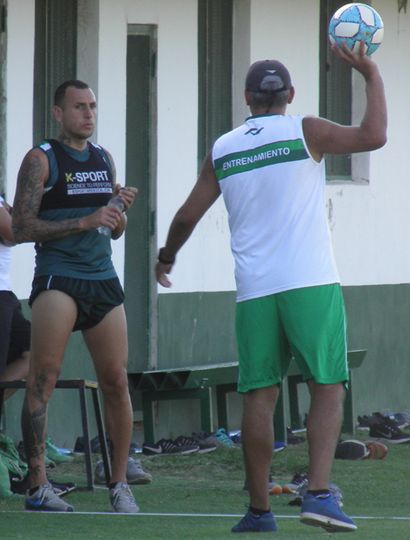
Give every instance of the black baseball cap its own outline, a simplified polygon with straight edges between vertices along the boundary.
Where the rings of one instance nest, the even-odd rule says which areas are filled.
[[[263,93],[273,93],[288,90],[292,87],[291,78],[288,70],[282,63],[276,60],[263,60],[255,62],[251,65],[248,71],[245,82],[245,90],[252,92]]]

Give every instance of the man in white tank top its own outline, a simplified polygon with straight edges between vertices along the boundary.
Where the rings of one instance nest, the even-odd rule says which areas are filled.
[[[0,382],[26,378],[29,368],[30,346],[30,322],[23,316],[20,303],[11,289],[10,269],[11,265],[11,252],[14,241],[11,225],[10,207],[0,195]],[[15,391],[9,388],[4,393],[5,400]]]
[[[325,175],[324,154],[346,154],[375,150],[386,143],[387,114],[383,83],[377,66],[364,52],[364,47],[356,55],[347,49],[333,48],[335,54],[365,78],[367,102],[365,113],[359,126],[343,126],[318,117],[294,117],[286,115],[286,106],[293,101],[295,93],[288,70],[277,60],[264,60],[254,63],[249,69],[245,84],[245,98],[252,115],[244,124],[219,138],[208,155],[193,190],[172,221],[164,248],[160,248],[156,270],[157,281],[164,287],[172,286],[167,276],[171,271],[178,251],[187,240],[203,215],[222,193],[228,213],[237,288],[237,318],[236,323],[239,360],[238,391],[244,394],[242,433],[247,481],[250,497],[249,510],[231,532],[274,532],[277,524],[269,506],[268,485],[273,443],[273,416],[281,382],[292,354],[309,386],[311,398],[307,427],[309,447],[308,491],[302,502],[301,521],[331,531],[353,531],[358,527],[341,509],[329,489],[330,472],[342,422],[343,401],[348,377],[345,316],[340,284],[334,260],[324,203]]]

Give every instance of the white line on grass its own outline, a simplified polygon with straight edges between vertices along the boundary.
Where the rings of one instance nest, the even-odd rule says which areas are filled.
[[[16,510],[1,510],[0,513],[49,514],[55,514],[67,516],[84,515],[100,515],[113,517],[118,516],[123,516],[136,517],[140,516],[153,517],[178,517],[201,518],[207,517],[210,518],[241,518],[244,514],[217,514],[195,513],[148,513],[140,512],[136,514],[109,512],[86,512],[82,511],[68,512],[52,512],[38,511]],[[380,520],[403,521],[410,521],[410,516],[351,516],[352,519],[361,520]],[[275,518],[280,519],[299,519],[299,515],[281,515],[275,514]]]

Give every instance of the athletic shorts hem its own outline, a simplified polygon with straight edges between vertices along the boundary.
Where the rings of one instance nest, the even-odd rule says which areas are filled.
[[[237,389],[238,393],[247,393],[251,391],[260,389],[264,388],[268,388],[272,386],[281,386],[281,381],[279,380],[275,382],[271,382],[263,381],[258,383],[245,385],[244,384],[240,385],[238,383],[238,387]]]
[[[72,331],[83,331],[94,327],[101,322],[104,317],[113,309],[124,303],[124,292],[120,283],[118,277],[100,281],[59,276],[49,275],[39,276],[33,279],[32,291],[29,300],[29,305],[32,305],[41,292],[54,290],[59,291],[71,297],[77,305],[77,318]]]
[[[310,377],[304,378],[304,382],[306,382],[310,380],[314,380],[317,384],[329,385],[336,384],[348,384],[349,382],[349,377],[345,378],[339,379],[341,378],[333,379],[327,379],[319,378],[321,379],[316,379],[312,376]]]

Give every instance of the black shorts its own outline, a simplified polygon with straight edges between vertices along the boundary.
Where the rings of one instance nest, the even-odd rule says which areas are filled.
[[[23,353],[30,350],[30,339],[31,323],[23,315],[20,302],[12,291],[0,291],[0,374],[5,370],[6,365],[21,357]]]
[[[32,291],[29,300],[29,305],[31,306],[39,294],[46,290],[58,290],[67,294],[76,302],[78,312],[73,331],[84,330],[94,327],[103,319],[105,315],[115,307],[122,304],[124,300],[124,293],[118,278],[103,280],[89,280],[58,276],[40,276],[33,279]]]

